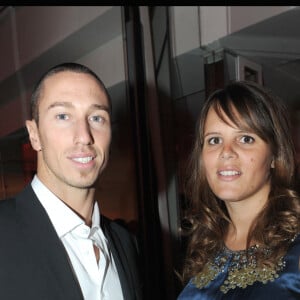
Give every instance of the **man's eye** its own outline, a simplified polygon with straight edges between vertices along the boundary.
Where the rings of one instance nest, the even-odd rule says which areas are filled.
[[[240,140],[242,143],[248,144],[252,144],[255,140],[253,137],[246,135],[244,136],[242,136]]]
[[[221,143],[221,139],[218,137],[213,137],[208,139],[208,144],[213,145],[220,144]]]
[[[105,118],[101,116],[92,116],[90,119],[91,121],[100,123],[104,123],[105,122]]]
[[[66,114],[60,114],[56,115],[56,118],[59,120],[68,120],[69,118],[70,117]]]

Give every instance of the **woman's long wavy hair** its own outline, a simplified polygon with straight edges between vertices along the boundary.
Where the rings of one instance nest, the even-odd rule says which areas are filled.
[[[258,256],[258,263],[266,265],[274,265],[287,250],[290,241],[299,232],[300,206],[299,198],[295,190],[295,152],[290,127],[288,113],[282,102],[268,90],[255,83],[239,81],[231,83],[221,90],[214,91],[204,104],[198,119],[195,142],[187,169],[189,173],[186,186],[186,196],[188,200],[187,210],[184,217],[185,221],[183,224],[190,224],[181,230],[188,235],[187,250],[183,268],[182,277],[184,282],[201,271],[208,260],[213,258],[224,246],[224,239],[231,221],[224,202],[216,197],[210,188],[204,171],[202,159],[202,152],[204,137],[204,127],[209,109],[213,108],[221,119],[225,122],[225,115],[239,128],[246,131],[254,132],[268,144],[271,150],[275,166],[270,170],[271,182],[271,191],[266,205],[253,222],[247,237],[247,249],[253,241],[264,247],[272,249],[271,255],[266,258],[262,254]]]

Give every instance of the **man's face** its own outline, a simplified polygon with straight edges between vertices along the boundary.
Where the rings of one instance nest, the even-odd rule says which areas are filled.
[[[66,71],[53,75],[46,79],[42,90],[39,105],[39,124],[32,120],[26,122],[33,148],[38,152],[38,159],[37,174],[40,180],[45,184],[53,191],[63,191],[69,188],[86,189],[92,187],[107,163],[111,138],[111,129],[109,107],[108,99],[96,80],[91,75]]]

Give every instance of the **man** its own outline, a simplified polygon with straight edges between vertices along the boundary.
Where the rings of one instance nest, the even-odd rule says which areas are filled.
[[[83,65],[72,63],[65,63],[52,68],[40,79],[33,92],[31,100],[32,120],[27,120],[26,125],[32,147],[37,153],[37,173],[30,184],[15,198],[0,201],[0,299],[52,300],[101,299],[141,299],[141,292],[137,263],[137,249],[133,238],[125,229],[101,215],[95,197],[95,183],[107,164],[111,137],[111,106],[110,99],[105,87],[96,74]]]

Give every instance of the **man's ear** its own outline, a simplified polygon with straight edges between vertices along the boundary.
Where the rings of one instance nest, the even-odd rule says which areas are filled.
[[[41,149],[41,145],[39,137],[38,128],[35,120],[26,120],[26,127],[28,131],[29,135],[29,138],[33,149],[37,151],[40,151]]]

